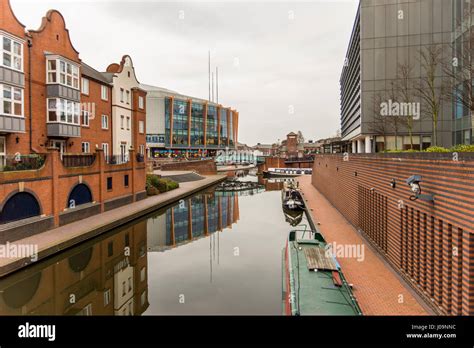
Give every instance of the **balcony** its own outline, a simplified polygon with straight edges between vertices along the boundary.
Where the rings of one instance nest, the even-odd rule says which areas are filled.
[[[12,116],[10,115],[0,114],[0,132],[11,133],[24,133],[25,131],[25,121],[24,117]]]
[[[62,155],[62,162],[64,166],[64,167],[68,168],[79,167],[87,167],[93,165],[94,162],[96,158],[96,154],[88,153],[75,154],[69,153],[65,153],[63,154]]]
[[[0,171],[3,172],[16,171],[37,170],[41,168],[45,162],[45,155],[31,154],[29,155],[14,155],[0,156]]]
[[[81,135],[81,129],[80,125],[71,124],[65,123],[48,123],[47,126],[47,133],[48,137],[63,137],[67,138],[72,137],[80,137]]]
[[[105,159],[108,164],[118,165],[121,164],[127,163],[129,162],[129,158],[128,154],[124,155],[113,155],[105,156]]]

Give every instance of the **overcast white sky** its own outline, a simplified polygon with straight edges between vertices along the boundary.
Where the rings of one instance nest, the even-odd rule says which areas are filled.
[[[306,139],[318,139],[334,135],[339,128],[339,78],[359,0],[317,0],[301,2],[237,1],[204,2],[191,0],[182,2],[109,0],[83,1],[10,0],[17,17],[28,29],[37,29],[46,11],[53,8],[59,10],[64,16],[74,45],[83,61],[103,72],[111,62],[119,62],[124,53],[131,55],[140,82],[167,88],[196,97],[208,99],[208,73],[207,56],[210,48],[213,68],[219,66],[219,103],[237,109],[240,114],[239,141],[250,145],[275,142],[291,131],[301,130]]]

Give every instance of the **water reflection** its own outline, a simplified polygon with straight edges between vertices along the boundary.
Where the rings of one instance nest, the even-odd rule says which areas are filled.
[[[242,182],[241,189],[228,190],[222,186],[208,189],[131,224],[112,231],[67,251],[37,263],[19,272],[0,280],[0,315],[131,315],[154,314],[281,314],[281,251],[289,230],[289,226],[282,211],[280,193],[276,192],[284,182],[251,177],[237,179]],[[305,223],[305,218],[300,216],[287,221],[292,224]],[[186,302],[180,303],[181,296],[186,296]]]
[[[163,213],[150,218],[147,223],[148,237],[148,251],[162,251],[191,242],[227,228],[239,220],[239,206],[238,195],[232,195],[220,196],[213,192],[206,192],[181,201]]]
[[[34,265],[21,272],[0,280],[0,315],[141,315],[149,305],[147,297],[147,259],[146,246],[147,242],[146,221],[142,221],[103,237],[99,241],[87,242],[72,250]]]

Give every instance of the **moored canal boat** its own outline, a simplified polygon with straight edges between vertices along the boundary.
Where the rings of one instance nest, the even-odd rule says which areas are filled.
[[[351,286],[347,282],[336,259],[328,249],[325,240],[320,233],[312,231],[290,231],[287,243],[282,253],[283,283],[283,307],[284,314],[293,316],[302,315],[362,315],[361,310],[352,292]],[[298,238],[298,232],[303,232],[302,236]],[[311,238],[305,239],[305,234]]]
[[[285,183],[282,192],[282,203],[284,211],[302,211],[305,207],[304,200],[301,193],[300,189],[295,184],[291,184]]]
[[[268,178],[269,177],[297,177],[303,175],[308,175],[312,174],[312,169],[310,168],[269,168],[268,170],[264,171],[263,172],[263,176]]]

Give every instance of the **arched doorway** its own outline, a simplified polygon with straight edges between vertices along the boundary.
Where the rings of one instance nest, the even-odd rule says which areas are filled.
[[[84,184],[77,184],[71,192],[68,199],[67,203],[67,207],[72,208],[76,206],[92,202],[92,194],[88,186]]]
[[[6,223],[10,222],[24,219],[40,215],[41,213],[40,206],[36,198],[31,194],[27,192],[18,192],[8,199],[4,205],[2,210],[0,214],[0,223]]]

